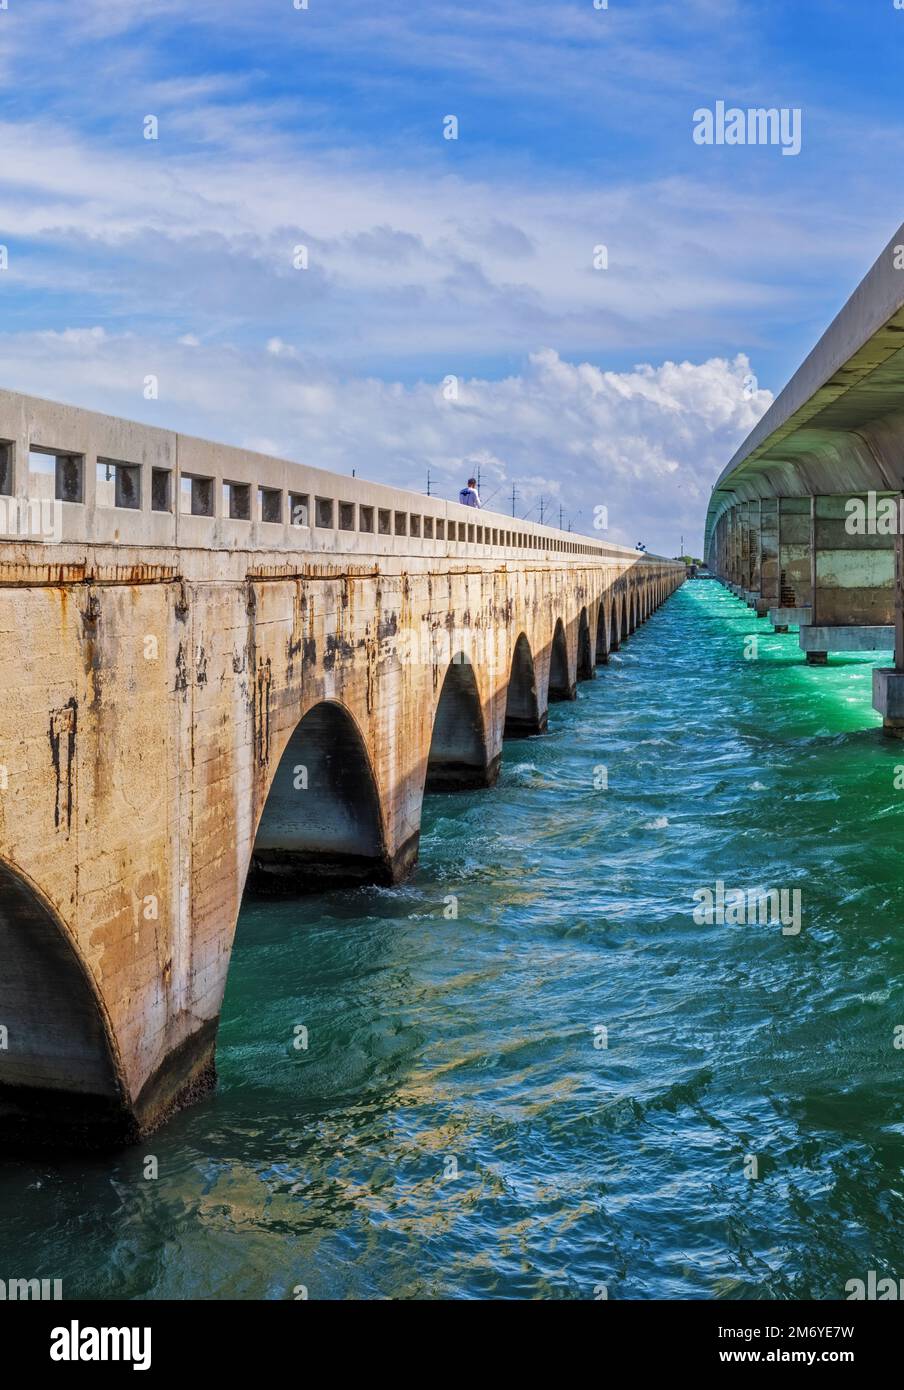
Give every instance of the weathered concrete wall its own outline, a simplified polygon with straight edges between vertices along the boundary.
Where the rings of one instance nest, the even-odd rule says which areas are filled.
[[[759,498],[747,502],[749,559],[748,566],[749,581],[747,586],[749,590],[758,593],[760,589],[761,570],[760,539],[761,516]]]
[[[811,498],[779,498],[778,502],[779,516],[779,561],[780,579],[779,606],[791,608],[807,606],[812,600],[811,543]]]
[[[28,929],[33,915],[56,923],[71,951],[71,979],[84,985],[72,1018],[79,1047],[62,1058],[45,1028],[42,1002],[65,996],[66,964],[54,967],[49,995],[43,970],[22,969],[16,997],[0,986],[0,1018],[11,1029],[1,1072],[8,1085],[59,1089],[62,1111],[79,1117],[107,1101],[111,1119],[137,1132],[155,1125],[172,1105],[212,1080],[213,1048],[237,913],[253,857],[259,885],[292,890],[350,880],[395,882],[415,865],[424,785],[489,785],[499,766],[512,671],[517,679],[510,717],[521,733],[543,729],[550,692],[566,699],[575,689],[581,633],[608,654],[612,629],[632,630],[639,612],[651,612],[683,578],[683,566],[627,559],[618,565],[445,565],[430,563],[333,567],[233,552],[160,554],[154,571],[134,551],[96,551],[82,581],[70,547],[60,548],[60,572],[47,573],[42,554],[28,553],[2,591],[0,859],[21,889],[22,904],[5,895],[1,916],[7,937]],[[267,833],[254,851],[258,824],[275,783]],[[25,1110],[45,1102],[22,1093]]]
[[[740,577],[739,582],[744,589],[749,589],[752,564],[752,534],[750,522],[751,504],[745,501],[740,504],[739,509],[740,541]]]
[[[725,516],[727,523],[727,539],[728,569],[725,574],[730,577],[729,582],[734,583],[738,582],[740,574],[739,509],[736,505],[726,511]]]
[[[846,526],[850,496],[817,496],[812,499],[810,549],[813,625],[886,625],[894,622],[894,540],[892,536],[875,534],[852,535]]]
[[[781,571],[779,555],[779,502],[777,498],[760,500],[761,525],[760,536],[761,559],[760,588],[764,610],[778,606],[781,598]]]
[[[213,518],[191,515],[179,544],[161,544],[152,520],[149,544],[110,543],[95,501],[103,541],[91,540],[90,514],[71,513],[61,543],[0,542],[0,1022],[9,1032],[0,1060],[0,1121],[6,1141],[49,1125],[52,1143],[134,1139],[213,1084],[215,1038],[237,916],[247,877],[262,891],[297,892],[342,882],[397,882],[415,867],[424,787],[490,786],[499,769],[503,736],[542,732],[550,699],[571,699],[580,680],[684,580],[684,565],[556,532],[506,527],[504,517],[465,515],[474,536],[424,542],[422,528],[432,500],[378,488],[406,528],[383,537],[349,531],[345,556],[331,531],[322,549],[306,549],[288,529],[277,528],[277,541],[244,548]],[[88,452],[114,447],[98,425],[68,420],[67,431],[44,429],[43,442],[72,449],[73,429]],[[160,460],[166,453],[121,423],[117,455]],[[188,453],[218,478],[240,467],[195,440]],[[341,501],[351,481],[322,474],[312,496]],[[460,509],[433,501],[447,528]],[[286,463],[284,495],[298,485]]]

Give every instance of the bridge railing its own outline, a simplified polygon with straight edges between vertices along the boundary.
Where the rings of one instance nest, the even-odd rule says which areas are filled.
[[[214,549],[491,557],[503,551],[524,558],[657,560],[611,543],[433,497],[33,397],[0,391],[0,539]]]

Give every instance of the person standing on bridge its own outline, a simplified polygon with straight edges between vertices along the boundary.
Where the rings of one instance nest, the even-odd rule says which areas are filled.
[[[460,504],[480,509],[482,505],[479,496],[476,478],[469,478],[466,486],[461,489],[459,493],[459,500]]]

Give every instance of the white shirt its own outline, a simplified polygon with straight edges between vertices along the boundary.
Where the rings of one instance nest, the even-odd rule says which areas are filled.
[[[476,487],[465,487],[460,490],[459,497],[460,504],[472,507],[480,508],[481,504],[478,492]]]

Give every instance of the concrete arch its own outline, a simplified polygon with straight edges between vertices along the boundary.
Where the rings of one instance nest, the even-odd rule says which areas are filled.
[[[115,1142],[131,1137],[134,1126],[124,1106],[120,1063],[106,1015],[94,980],[58,914],[24,875],[8,863],[0,863],[0,1020],[7,1030],[7,1045],[2,1054],[2,1084],[0,1088],[0,1132],[4,1143],[17,1144]]]
[[[447,669],[434,713],[430,746],[427,762],[425,788],[427,792],[477,789],[492,786],[498,775],[500,755],[490,760],[481,698],[474,669],[464,655],[459,653],[452,660]]]
[[[365,743],[352,714],[341,704],[327,699],[311,707],[296,724],[284,746],[269,786],[259,819],[246,882],[253,891],[286,894],[303,893],[363,882],[387,884],[394,881],[394,867],[389,858],[377,784]]]
[[[550,647],[548,690],[548,702],[568,701],[576,699],[576,682],[571,678],[569,666],[568,650],[564,625],[560,617],[556,622]]]
[[[595,634],[595,659],[597,664],[603,664],[608,661],[609,651],[609,623],[604,600],[600,599],[597,611]]]
[[[614,594],[610,599],[608,624],[609,628],[609,640],[608,649],[609,653],[619,650],[621,638],[618,595]]]
[[[517,637],[513,653],[507,690],[504,729],[504,737],[521,738],[544,732],[547,726],[547,711],[540,713],[535,671],[531,648],[524,632]]]
[[[592,645],[588,612],[586,606],[580,610],[578,625],[576,673],[576,681],[585,681],[595,678],[594,646]]]
[[[629,636],[630,631],[628,619],[628,601],[626,592],[619,596],[618,601],[620,628],[620,640],[623,641]]]

